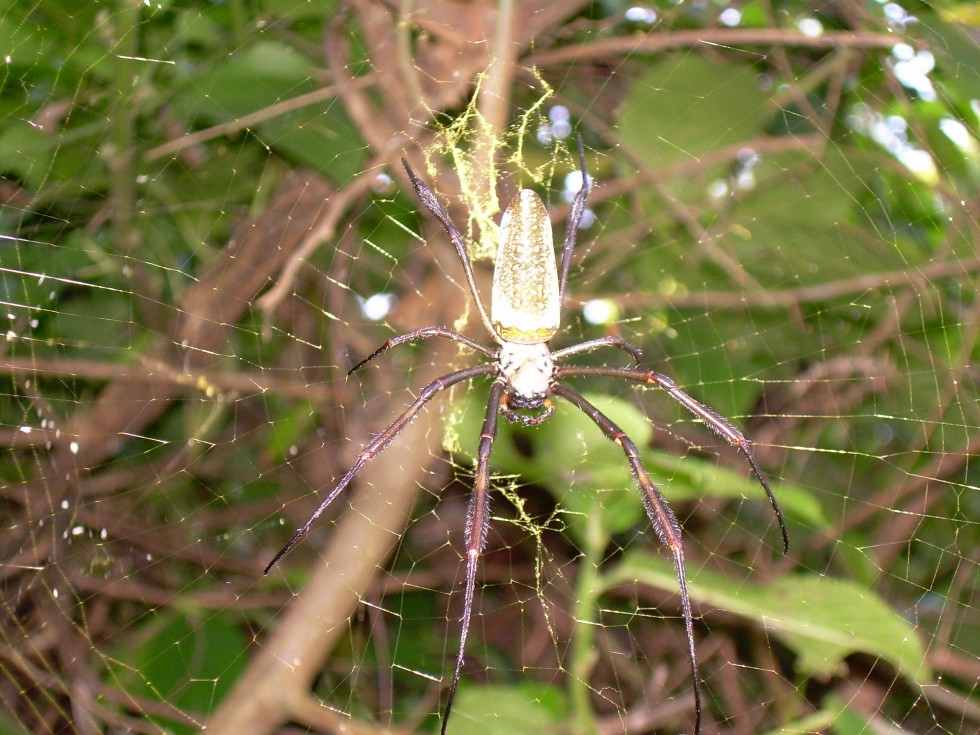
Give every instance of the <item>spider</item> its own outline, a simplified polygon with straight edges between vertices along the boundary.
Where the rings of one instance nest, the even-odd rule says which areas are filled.
[[[586,414],[606,437],[622,448],[654,531],[673,558],[680,593],[695,700],[695,735],[701,730],[702,702],[680,524],[666,499],[650,479],[634,442],[609,418],[577,392],[562,383],[570,377],[613,377],[659,387],[729,444],[742,453],[769,500],[781,529],[784,553],[788,552],[788,535],[778,503],[743,434],[726,419],[681,390],[671,378],[657,371],[640,369],[641,351],[618,336],[605,336],[551,352],[546,344],[558,331],[572,252],[591,186],[586,169],[584,150],[580,136],[577,144],[583,184],[571,203],[558,273],[549,216],[540,197],[529,188],[519,191],[502,215],[489,315],[480,297],[462,236],[434,195],[403,158],[402,163],[421,203],[443,226],[461,259],[468,285],[485,327],[498,345],[490,348],[452,330],[437,326],[424,327],[389,339],[347,372],[348,376],[394,346],[429,337],[446,338],[483,354],[489,361],[444,375],[425,386],[410,407],[364,447],[350,469],[266,567],[265,573],[301,541],[316,521],[366,464],[386,448],[433,397],[448,387],[482,376],[492,377],[479,443],[473,491],[469,502],[465,535],[465,589],[459,646],[440,730],[445,735],[464,661],[464,652],[472,615],[477,571],[489,526],[490,457],[500,413],[511,422],[531,427],[541,424],[554,413],[553,396],[566,400]],[[567,357],[605,347],[620,348],[633,359],[633,367],[577,366],[563,364]]]

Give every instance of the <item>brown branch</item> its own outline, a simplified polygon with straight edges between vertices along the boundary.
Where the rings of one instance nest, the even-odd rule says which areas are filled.
[[[726,47],[751,46],[788,46],[818,48],[842,48],[891,49],[899,40],[897,36],[872,32],[827,31],[818,36],[807,36],[797,31],[766,28],[752,29],[727,29],[715,28],[617,37],[534,53],[523,62],[534,67],[546,67],[558,64],[611,57],[621,57],[639,53],[652,54],[673,48],[697,47],[701,45]]]
[[[765,298],[752,292],[734,291],[707,291],[663,296],[656,294],[624,294],[617,297],[617,303],[627,308],[636,309],[667,305],[677,308],[739,308],[748,309],[798,306],[803,303],[818,302],[877,289],[918,288],[934,279],[957,276],[963,276],[980,271],[980,255],[959,260],[941,260],[914,267],[837,280],[825,283],[780,290],[769,289]],[[594,295],[585,295],[577,300],[583,303],[591,299]]]
[[[306,381],[277,378],[265,372],[235,371],[199,371],[157,360],[144,359],[134,364],[72,358],[34,356],[30,357],[1,356],[0,361],[0,374],[30,374],[33,379],[68,378],[110,382],[115,381],[140,382],[183,387],[182,392],[200,392],[211,395],[214,391],[235,393],[238,397],[266,393],[276,394],[283,397],[308,399],[313,402],[323,402],[332,397],[332,390],[326,385]]]

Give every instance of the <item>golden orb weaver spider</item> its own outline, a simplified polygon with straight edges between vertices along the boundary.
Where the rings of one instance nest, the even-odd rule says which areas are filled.
[[[541,199],[533,190],[523,189],[511,200],[502,217],[492,288],[491,311],[489,316],[481,300],[462,236],[439,201],[403,158],[402,162],[420,201],[442,224],[461,259],[468,285],[486,329],[500,346],[496,351],[446,327],[430,326],[391,338],[348,371],[348,376],[394,346],[424,338],[441,337],[463,344],[489,357],[489,362],[443,375],[425,386],[411,406],[363,448],[353,465],[312,514],[268,564],[265,574],[303,538],[321,515],[366,464],[386,448],[429,401],[443,389],[480,376],[493,376],[481,433],[473,490],[467,512],[464,605],[458,651],[440,731],[445,735],[464,660],[464,651],[472,615],[477,569],[489,526],[490,455],[497,431],[498,412],[514,423],[535,427],[549,418],[555,408],[549,396],[558,396],[583,411],[609,439],[622,448],[655,533],[673,557],[681,599],[695,699],[695,735],[701,731],[702,701],[680,526],[666,499],[650,479],[639,457],[638,447],[616,424],[581,395],[560,383],[567,377],[615,377],[659,387],[744,456],[772,506],[782,534],[784,554],[789,551],[788,535],[779,505],[751,451],[749,441],[730,422],[680,389],[670,377],[656,371],[640,369],[641,351],[618,336],[605,336],[552,352],[546,344],[558,331],[572,251],[590,189],[582,140],[577,137],[582,185],[572,202],[563,245],[560,274],[557,268],[549,216]],[[634,359],[635,367],[561,366],[566,357],[604,347],[617,347]]]

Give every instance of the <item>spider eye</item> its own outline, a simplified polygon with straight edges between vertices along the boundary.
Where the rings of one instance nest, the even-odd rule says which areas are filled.
[[[558,276],[550,220],[544,204],[535,192],[526,189],[519,192],[508,206],[502,218],[500,239],[495,266],[491,305],[491,319],[496,332],[502,340],[522,344],[536,344],[548,341],[558,331],[560,315],[560,302]]]

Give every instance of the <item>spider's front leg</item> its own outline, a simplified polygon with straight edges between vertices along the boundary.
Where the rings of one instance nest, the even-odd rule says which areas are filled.
[[[722,416],[695,399],[679,388],[671,378],[655,371],[647,371],[644,375],[645,382],[655,384],[661,388],[676,401],[701,420],[718,436],[740,451],[748,462],[753,473],[763,488],[774,512],[780,528],[783,544],[783,553],[787,554],[789,550],[789,537],[780,507],[769,485],[750,448],[750,443],[743,433]]]
[[[454,372],[436,379],[423,388],[419,396],[404,412],[362,449],[356,461],[303,525],[299,527],[289,540],[267,565],[263,573],[268,574],[278,561],[297,545],[306,535],[318,519],[361,470],[367,464],[389,445],[427,403],[441,391],[447,388],[469,379],[494,372],[494,367],[490,365],[480,365]]]
[[[576,376],[615,377],[658,386],[677,402],[702,421],[718,436],[742,453],[763,489],[774,512],[780,528],[783,544],[783,553],[787,555],[789,548],[789,537],[780,506],[751,450],[751,444],[744,434],[723,417],[685,392],[669,377],[656,371],[626,368],[613,368],[590,366],[571,366],[556,368],[556,380]]]
[[[401,344],[435,336],[445,338],[467,346],[482,353],[491,359],[495,358],[495,353],[491,350],[471,339],[451,329],[435,326],[422,328],[388,339],[377,349],[348,370],[347,377],[349,377],[355,372],[388,350]]]

